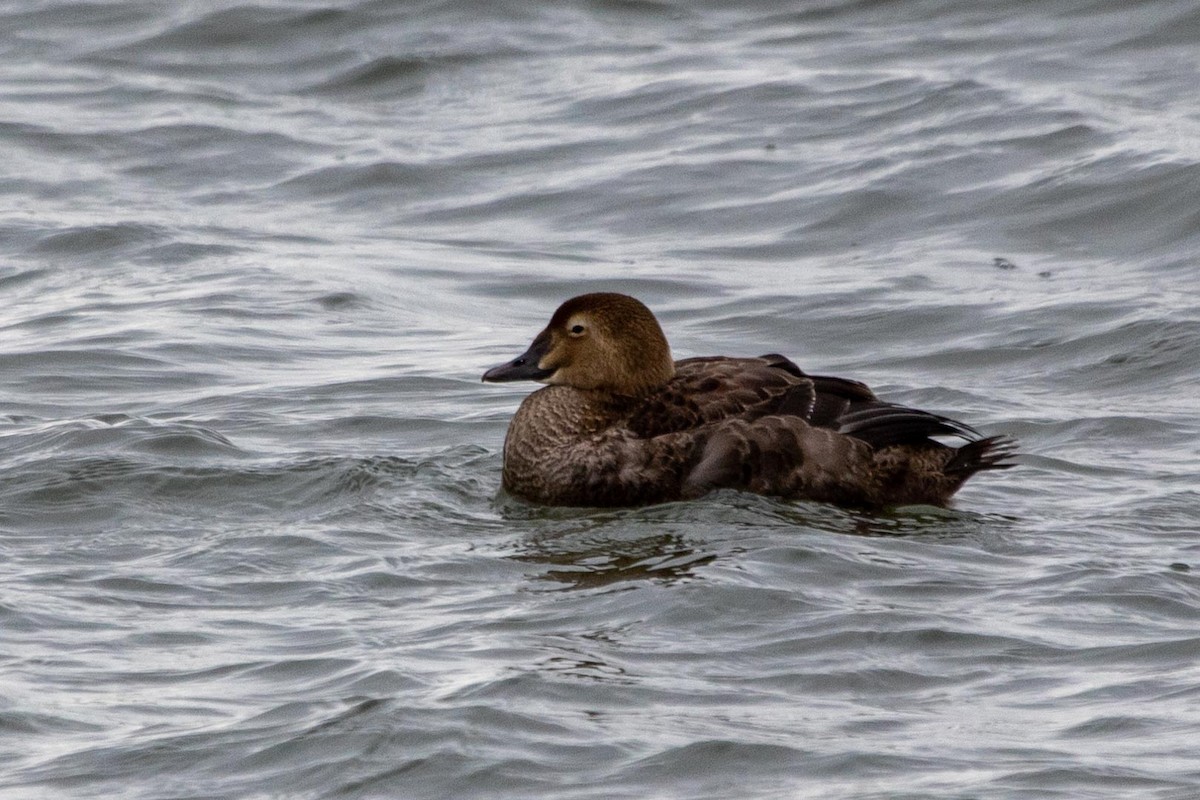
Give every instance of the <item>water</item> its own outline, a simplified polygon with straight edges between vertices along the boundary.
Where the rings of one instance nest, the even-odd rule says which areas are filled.
[[[1200,558],[1196,383],[1200,375],[1200,118],[1200,13],[1190,1],[672,3],[668,2],[36,2],[0,2],[0,797],[180,798],[1194,798],[1200,796]],[[884,395],[1022,439],[1022,467],[969,483],[953,510],[912,509],[876,516],[724,492],[694,503],[604,512],[531,508],[498,494],[504,427],[527,387],[481,385],[481,371],[518,353],[564,297],[592,289],[633,292],[658,312],[677,355],[787,353],[807,369],[865,379]]]

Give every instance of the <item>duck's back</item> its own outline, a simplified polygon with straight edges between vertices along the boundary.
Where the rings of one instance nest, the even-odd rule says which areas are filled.
[[[772,354],[755,358],[703,357],[677,361],[675,377],[657,392],[645,398],[630,419],[629,424],[640,435],[648,437],[672,431],[690,429],[732,418],[752,419],[772,414],[798,417],[814,425],[828,427],[854,403],[876,401],[875,396],[865,384],[842,379],[808,376],[786,357]]]
[[[863,383],[843,378],[808,375],[783,355],[771,354],[755,358],[705,357],[678,361],[675,378],[659,391],[646,398],[628,422],[633,429],[645,437],[731,419],[753,420],[770,415],[798,418],[810,426],[837,431],[877,447],[925,442],[932,435],[977,436],[975,430],[948,418],[882,401]]]

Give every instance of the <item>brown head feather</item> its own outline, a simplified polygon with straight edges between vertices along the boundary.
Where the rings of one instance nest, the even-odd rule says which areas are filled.
[[[656,319],[647,307],[635,298],[615,293],[593,293],[575,297],[561,304],[542,335],[550,338],[549,346],[539,362],[540,368],[554,371],[542,382],[588,390],[600,390],[619,395],[637,396],[664,385],[674,376],[674,364],[666,338]]]

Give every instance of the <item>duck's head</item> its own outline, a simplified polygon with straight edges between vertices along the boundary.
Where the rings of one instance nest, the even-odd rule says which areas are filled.
[[[488,382],[531,380],[553,385],[564,385],[585,390],[601,390],[623,395],[638,395],[665,384],[674,374],[674,364],[667,341],[656,319],[647,307],[635,298],[615,293],[592,293],[578,296],[566,301],[558,308],[546,328],[537,335],[525,353],[513,360],[487,371],[482,379]]]

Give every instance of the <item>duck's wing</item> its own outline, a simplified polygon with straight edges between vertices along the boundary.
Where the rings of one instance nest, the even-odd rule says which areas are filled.
[[[936,414],[881,401],[867,385],[844,378],[808,375],[786,358],[773,354],[756,358],[700,358],[676,362],[676,378],[654,396],[643,400],[630,417],[624,447],[656,453],[647,463],[670,463],[681,480],[680,496],[693,497],[718,488],[737,488],[759,493],[868,506],[915,502],[944,503],[961,483],[977,471],[1009,467],[1014,444],[1005,437],[984,437],[968,425]],[[935,440],[948,435],[968,442],[956,449]]]
[[[832,376],[808,375],[789,359],[776,353],[754,358],[707,357],[686,359],[676,363],[676,376],[667,386],[643,402],[630,417],[629,427],[636,435],[646,437],[688,430],[730,419],[751,421],[768,416],[798,417],[812,427],[830,430],[867,443],[876,449],[903,444],[932,443],[932,436],[950,436],[973,442],[984,438],[974,428],[944,416],[880,400],[864,382]]]
[[[775,404],[765,403],[766,413],[755,416],[753,408],[696,432],[697,447],[683,477],[682,496],[695,497],[717,488],[735,488],[763,494],[806,498],[853,506],[868,507],[917,503],[944,504],[966,480],[979,471],[1011,468],[1016,442],[1005,436],[985,437],[966,424],[936,414],[882,401],[865,384],[841,378],[805,375],[797,369],[788,373],[811,386],[807,394],[801,389],[787,390]],[[956,449],[935,439],[947,435],[967,441]],[[776,357],[764,357],[781,370]]]

